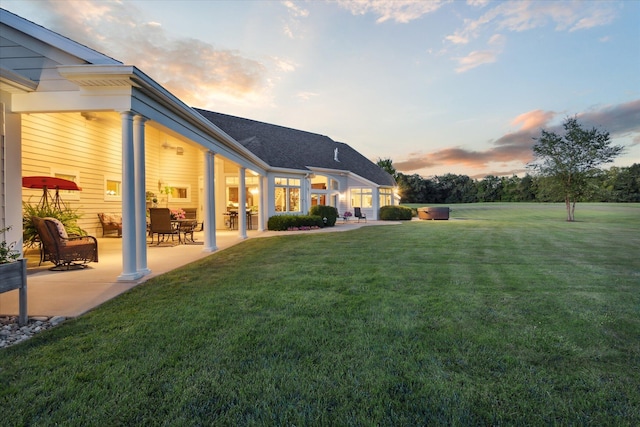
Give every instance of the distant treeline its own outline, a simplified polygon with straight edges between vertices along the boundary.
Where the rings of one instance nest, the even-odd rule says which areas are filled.
[[[526,175],[522,177],[515,176],[507,177],[487,176],[480,180],[473,179],[465,175],[447,174],[430,178],[424,178],[416,174],[410,176],[395,171],[395,177],[398,185],[402,203],[448,203],[501,202],[564,202],[564,196],[555,189],[548,178]],[[585,193],[578,202],[640,202],[640,164],[634,164],[629,167],[612,167],[607,170],[602,170],[588,179]]]

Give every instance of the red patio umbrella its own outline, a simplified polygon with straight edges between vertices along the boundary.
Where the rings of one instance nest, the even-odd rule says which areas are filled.
[[[61,204],[64,204],[59,195],[59,190],[64,190],[81,191],[81,188],[74,182],[70,180],[55,177],[45,176],[22,177],[22,186],[26,188],[37,189],[43,189],[43,194],[38,206],[47,206],[51,204],[49,200],[50,198],[53,205],[61,211]],[[55,189],[55,197],[50,197],[48,190],[51,189]]]

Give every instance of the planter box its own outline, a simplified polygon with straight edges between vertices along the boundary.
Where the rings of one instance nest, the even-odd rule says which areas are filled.
[[[27,312],[27,275],[26,271],[27,261],[26,259],[21,259],[14,262],[2,264],[0,264],[0,293],[6,292],[15,289],[19,289],[19,325],[22,326],[26,325],[28,319]]]

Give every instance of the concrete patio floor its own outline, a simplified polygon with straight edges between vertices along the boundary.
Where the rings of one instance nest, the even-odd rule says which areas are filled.
[[[219,249],[215,252],[203,252],[201,244],[166,246],[149,245],[147,253],[148,265],[152,273],[136,281],[120,282],[116,280],[122,271],[121,239],[112,237],[98,238],[99,263],[90,263],[86,269],[65,271],[49,271],[52,264],[48,262],[38,267],[39,255],[36,251],[28,251],[27,303],[29,316],[55,316],[76,317],[152,278],[250,239],[300,233],[333,232],[346,231],[369,225],[391,225],[399,222],[379,221],[370,221],[366,223],[351,221],[345,224],[338,224],[334,227],[301,232],[247,231],[248,239],[240,239],[238,231],[218,231],[216,235],[216,244]],[[0,316],[12,316],[18,314],[18,289],[0,294]],[[203,242],[202,233],[195,233],[196,242]]]

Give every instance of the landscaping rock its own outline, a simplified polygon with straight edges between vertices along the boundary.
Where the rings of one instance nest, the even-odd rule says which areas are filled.
[[[28,339],[38,333],[51,328],[67,319],[61,316],[56,316],[51,318],[47,317],[37,317],[29,318],[27,325],[20,327],[18,324],[18,316],[4,316],[0,318],[0,348],[8,347]]]

